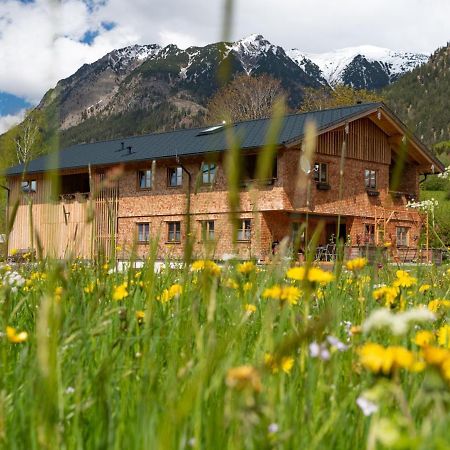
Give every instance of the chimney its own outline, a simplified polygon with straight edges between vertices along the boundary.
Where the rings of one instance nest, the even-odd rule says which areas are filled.
[[[128,150],[128,154],[131,155],[132,153],[132,146],[128,146],[127,148]]]

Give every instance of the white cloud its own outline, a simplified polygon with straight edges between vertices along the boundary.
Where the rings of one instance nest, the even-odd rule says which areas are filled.
[[[175,43],[182,47],[216,42],[222,38],[222,29],[224,0],[101,0],[38,0],[24,4],[16,0],[0,0],[0,90],[24,97],[34,103],[38,102],[46,90],[54,86],[58,80],[71,75],[83,64],[94,61],[113,49],[137,43],[145,44],[156,43],[162,44]],[[287,49],[296,47],[307,52],[322,52],[344,47],[369,44],[400,50],[420,51],[430,53],[449,39],[447,22],[450,15],[450,0],[379,0],[369,7],[362,0],[283,0],[235,0],[234,17],[230,39],[238,39],[253,33],[263,34],[270,41]],[[88,30],[98,30],[99,34],[90,46],[80,41]],[[101,22],[114,22],[117,26],[111,30],[102,28]]]
[[[5,132],[22,121],[25,115],[26,110],[24,109],[15,114],[16,115],[10,115],[0,116],[0,134],[4,133]]]

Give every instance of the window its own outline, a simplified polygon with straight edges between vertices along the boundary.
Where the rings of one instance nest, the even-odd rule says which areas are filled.
[[[177,187],[182,185],[182,168],[178,166],[178,167],[169,168],[168,171],[168,186],[171,187]]]
[[[152,171],[149,169],[146,170],[138,171],[138,180],[139,188],[142,189],[151,189],[152,187]]]
[[[240,241],[249,241],[251,238],[251,220],[249,219],[244,219],[239,222],[237,233],[237,240]]]
[[[201,170],[202,174],[202,184],[212,184],[214,181],[217,167],[216,164],[210,163],[203,163],[202,166]]]
[[[257,177],[257,163],[258,155],[254,154],[244,155],[243,159],[242,174],[242,181],[244,182],[250,180],[255,180]],[[277,157],[274,157],[272,167],[272,173],[268,180],[260,180],[263,181],[271,181],[277,179]]]
[[[61,176],[60,181],[60,195],[66,195],[80,193],[86,194],[90,192],[90,182],[88,173],[81,173],[79,174],[65,175]]]
[[[177,222],[168,222],[168,242],[181,242],[181,224],[178,220]]]
[[[406,247],[408,246],[408,242],[409,228],[405,227],[396,227],[396,243],[397,247]]]
[[[214,221],[210,220],[206,221],[202,221],[201,224],[201,237],[203,241],[205,241],[214,240],[215,236],[214,231],[214,225],[215,225]]]
[[[22,192],[27,193],[35,193],[37,189],[37,181],[35,180],[29,180],[25,181],[22,181],[21,184],[21,188]]]
[[[365,224],[364,241],[364,243],[369,244],[374,244],[375,240],[375,225],[373,224]]]
[[[320,163],[316,162],[314,165],[314,171],[313,173],[314,181],[320,183],[328,183],[328,164],[326,163]]]
[[[376,189],[377,187],[376,172],[375,170],[367,169],[365,171],[365,185],[366,189]]]
[[[149,242],[150,232],[150,224],[148,223],[139,223],[137,224],[138,234],[138,242],[142,243],[146,243]]]

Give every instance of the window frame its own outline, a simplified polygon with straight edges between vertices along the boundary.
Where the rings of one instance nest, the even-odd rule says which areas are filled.
[[[319,161],[315,161],[313,167],[313,181],[319,184],[328,184],[329,182],[329,163]],[[325,180],[322,180],[322,173],[323,173],[322,169],[325,168]],[[316,166],[318,166],[318,170],[316,172]],[[317,177],[316,179],[316,175],[317,173]]]
[[[148,244],[150,241],[150,222],[138,222],[136,223],[137,231],[137,243],[142,244]],[[141,239],[141,232],[140,228],[146,226],[147,226],[147,233],[143,232],[142,236],[145,238],[146,236],[146,239]]]
[[[402,226],[396,226],[396,247],[399,248],[409,247],[409,237],[410,227]],[[399,231],[400,229],[404,230],[403,236],[401,235],[400,234],[401,238],[399,240]]]
[[[172,188],[177,188],[182,187],[183,183],[183,170],[181,166],[172,166],[167,168],[167,187]],[[171,175],[171,171],[176,171],[174,172],[175,174],[176,184],[171,184],[172,177]],[[179,179],[179,184],[178,182]]]
[[[168,221],[167,224],[167,243],[174,244],[181,243],[181,221]],[[171,226],[175,226],[175,230],[171,230]],[[173,235],[174,239],[171,239],[171,235]]]
[[[138,190],[142,190],[143,191],[148,190],[152,190],[153,188],[153,172],[151,168],[143,168],[145,169],[141,169],[137,170],[137,184]],[[144,178],[147,182],[148,179],[146,174],[149,173],[150,175],[149,180],[151,185],[143,187],[141,185],[141,174],[144,174]]]
[[[370,190],[377,190],[378,182],[377,178],[378,178],[377,170],[373,169],[366,169],[368,168],[364,169],[364,179],[365,189]],[[374,185],[372,185],[372,181],[374,181]]]
[[[237,228],[237,241],[240,242],[250,242],[251,240],[252,226],[251,219],[247,219],[245,218],[239,220],[239,228]],[[247,224],[248,222],[248,227],[246,226]]]
[[[364,242],[365,244],[374,245],[375,243],[375,238],[376,228],[374,224],[366,224],[368,223],[364,224]]]
[[[202,162],[200,170],[201,172],[201,184],[204,185],[213,185],[216,179],[218,166],[216,163],[212,162]],[[204,177],[207,173],[208,181],[204,181]],[[207,172],[204,171],[204,169],[207,165],[208,168]],[[212,170],[212,166],[214,169],[212,176],[211,174]]]
[[[29,194],[35,194],[37,191],[37,180],[35,179],[27,179],[25,180],[21,180],[20,188],[22,193]],[[29,186],[27,190],[25,187],[25,183]],[[34,190],[33,187],[33,182],[34,184]]]
[[[200,223],[200,233],[201,241],[204,242],[210,242],[215,240],[215,220],[214,220],[208,219],[210,220],[201,220]],[[212,238],[211,235],[211,230],[212,232]],[[211,225],[212,223],[212,227],[211,229]]]

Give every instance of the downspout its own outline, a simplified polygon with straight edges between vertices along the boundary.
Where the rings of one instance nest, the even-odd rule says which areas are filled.
[[[181,164],[177,156],[177,163],[188,176],[188,186],[186,194],[186,214],[187,218],[186,231],[186,241],[184,251],[184,260],[187,267],[190,262],[192,254],[191,233],[191,185],[192,177],[191,173],[187,170],[185,166]]]

